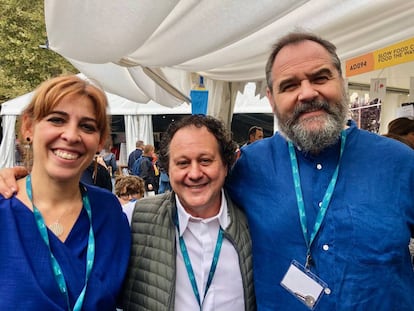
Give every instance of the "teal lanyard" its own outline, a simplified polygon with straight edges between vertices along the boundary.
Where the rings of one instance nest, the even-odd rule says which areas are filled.
[[[180,248],[182,253],[187,272],[190,281],[192,286],[193,291],[198,303],[200,310],[202,310],[202,306],[198,289],[193,269],[191,263],[189,255],[183,238],[180,234],[178,216],[176,212],[175,223],[178,231]],[[208,291],[213,279],[216,269],[221,250],[223,239],[223,231],[220,226],[218,235],[215,249],[210,269],[206,286],[204,293],[203,299],[204,299]]]
[[[323,200],[318,213],[316,219],[312,234],[309,239],[307,224],[307,220],[302,192],[297,159],[294,147],[291,141],[288,142],[289,151],[294,182],[296,196],[300,219],[302,229],[307,248],[307,252],[305,268],[309,268],[311,261],[311,253],[310,251],[312,243],[320,228],[323,221],[331,199],[333,194],[334,189],[337,181],[340,163],[344,149],[346,140],[346,132],[342,130],[341,135],[341,143],[339,160],[330,182],[323,198]]]
[[[42,237],[49,250],[53,272],[57,283],[61,292],[65,297],[67,302],[68,310],[71,310],[66,282],[61,268],[51,250],[46,226],[40,212],[33,203],[32,193],[31,176],[28,174],[26,181],[26,188],[27,194],[33,205],[33,211],[37,226]],[[88,280],[94,263],[95,249],[95,240],[92,225],[92,220],[90,203],[85,191],[82,191],[82,195],[83,205],[88,215],[90,224],[87,254],[86,273],[85,284],[74,306],[73,311],[81,311],[85,296]]]

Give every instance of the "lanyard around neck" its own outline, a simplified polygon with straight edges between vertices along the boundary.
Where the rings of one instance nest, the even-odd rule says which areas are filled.
[[[42,216],[40,212],[33,203],[32,190],[31,177],[29,174],[26,179],[26,190],[29,198],[32,203],[34,215],[38,229],[44,241],[48,248],[51,260],[52,268],[54,275],[56,281],[62,294],[65,296],[68,308],[68,310],[71,310],[66,282],[61,268],[57,260],[51,250],[47,229]],[[94,263],[95,249],[95,240],[92,225],[92,220],[90,203],[87,195],[86,194],[86,190],[82,190],[82,196],[83,206],[87,212],[90,224],[89,233],[86,261],[86,271],[85,284],[74,306],[73,311],[81,310],[85,296],[88,280]]]
[[[301,225],[303,234],[306,244],[307,248],[307,255],[306,266],[308,269],[310,262],[310,250],[312,243],[320,228],[323,221],[331,199],[333,194],[334,189],[337,181],[340,163],[344,149],[346,141],[346,132],[342,130],[341,135],[341,143],[339,159],[337,165],[327,189],[324,196],[318,213],[316,219],[314,226],[313,231],[309,237],[307,226],[307,220],[304,203],[297,159],[294,147],[292,142],[290,140],[288,143],[292,171],[294,182],[297,203],[299,212],[300,220]]]
[[[175,223],[178,231],[180,248],[182,253],[187,272],[190,281],[192,286],[193,292],[197,300],[200,310],[202,310],[202,304],[194,273],[191,262],[184,239],[180,234],[178,217],[178,213],[176,211],[175,216]],[[204,293],[203,301],[208,291],[213,279],[216,269],[221,250],[223,239],[223,231],[220,225],[215,249],[210,269],[206,286]]]

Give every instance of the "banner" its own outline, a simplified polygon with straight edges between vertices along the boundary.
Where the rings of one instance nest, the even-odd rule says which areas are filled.
[[[357,57],[346,61],[346,77],[350,77],[356,75],[380,69],[408,62],[414,61],[414,38],[412,38],[393,45]]]
[[[370,90],[370,94],[369,94],[371,102],[372,100],[378,99],[379,102],[381,102],[385,99],[386,91],[386,78],[379,78],[377,79],[371,79]]]
[[[206,115],[207,113],[208,99],[208,91],[206,90],[192,90],[190,91],[191,105],[191,110],[193,115],[196,114],[201,114]]]
[[[396,109],[398,110],[396,112],[396,117],[414,117],[414,103],[403,103],[401,107]]]
[[[190,91],[191,105],[192,114],[200,114],[205,115],[207,114],[208,100],[208,92],[205,87],[204,84],[204,80],[203,76],[199,76],[199,79],[198,86],[194,89]]]

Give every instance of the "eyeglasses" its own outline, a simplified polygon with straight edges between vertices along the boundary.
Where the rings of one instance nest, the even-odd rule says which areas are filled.
[[[119,195],[120,198],[124,200],[128,200],[132,198],[133,199],[137,199],[140,195],[141,194],[137,192],[134,192],[130,193],[124,193]]]

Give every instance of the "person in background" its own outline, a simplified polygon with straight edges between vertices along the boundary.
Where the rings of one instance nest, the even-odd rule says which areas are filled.
[[[390,133],[386,133],[382,135],[382,136],[386,137],[391,138],[405,144],[410,147],[414,149],[414,145],[408,140],[404,137],[396,134]]]
[[[33,162],[29,175],[17,181],[18,191],[10,198],[0,197],[0,310],[114,310],[127,266],[130,248],[130,234],[127,220],[116,197],[109,192],[80,183],[82,173],[92,161],[96,152],[101,149],[109,130],[106,115],[107,99],[102,91],[88,82],[75,76],[64,76],[51,79],[41,84],[22,115],[21,134],[27,144],[31,147]]]
[[[131,230],[133,239],[131,259],[124,288],[123,303],[124,310],[204,310],[227,311],[256,310],[253,285],[251,243],[245,216],[233,203],[222,188],[227,174],[235,159],[235,144],[221,122],[209,116],[193,115],[173,123],[169,127],[160,144],[159,159],[163,166],[169,174],[173,191],[137,201],[132,218]]]
[[[142,156],[143,146],[144,148],[144,142],[141,140],[137,140],[136,143],[136,149],[129,154],[128,161],[128,169],[131,175],[133,167],[135,161]]]
[[[160,194],[172,190],[169,178],[168,173],[166,170],[158,160],[157,162],[157,166],[159,169],[159,188],[158,193]]]
[[[21,144],[20,143],[19,139],[16,136],[15,143],[15,165],[20,166],[20,165],[24,165],[23,159],[24,157],[24,150]]]
[[[410,118],[406,117],[401,117],[391,121],[388,125],[388,132],[382,136],[388,137],[401,142],[405,144],[414,150],[414,120]],[[409,248],[412,259],[414,265],[414,239],[411,237]]]
[[[86,168],[82,174],[81,178],[81,182],[85,184],[97,186],[108,190],[112,192],[113,187],[112,180],[107,167],[101,156],[98,153],[94,158],[90,165]]]
[[[414,149],[414,119],[406,117],[402,117],[392,120],[388,125],[388,133],[383,136],[385,136],[396,139],[406,144]]]
[[[266,66],[267,96],[278,121],[280,131],[270,138],[263,139],[242,150],[228,181],[228,190],[235,202],[242,206],[247,216],[252,238],[256,297],[259,310],[331,311],[370,310],[380,311],[399,310],[414,310],[414,273],[408,248],[409,240],[414,234],[414,151],[398,142],[357,128],[355,122],[348,119],[348,98],[339,60],[333,44],[311,33],[295,32],[281,37],[273,48]]]
[[[114,184],[115,176],[117,172],[118,167],[117,169],[116,155],[111,151],[112,147],[112,144],[110,139],[108,139],[105,144],[103,149],[101,150],[100,155],[102,158],[107,168],[112,180],[112,184]]]
[[[158,182],[155,171],[153,161],[154,151],[155,149],[153,145],[145,145],[143,150],[142,159],[140,163],[140,171],[139,176],[144,180],[145,184],[145,196],[157,194],[158,190]]]
[[[248,145],[258,140],[260,140],[264,138],[264,134],[263,129],[262,127],[254,126],[253,126],[249,129],[248,134],[248,140],[245,145]]]
[[[109,151],[115,155],[116,162],[117,161],[119,160],[120,150],[120,143],[116,141],[118,140],[117,134],[111,134],[111,138],[110,138],[112,143],[110,147]],[[115,143],[116,142],[118,143]]]
[[[130,175],[128,176],[118,176],[115,181],[115,193],[119,200],[121,204],[122,208],[124,212],[127,216],[129,223],[131,223],[131,219],[132,213],[134,209],[136,200],[140,199],[144,196],[145,188],[145,184],[142,178],[136,176]]]
[[[154,146],[154,151],[152,154],[152,163],[154,171],[155,177],[154,183],[156,184],[156,191],[157,195],[159,193],[160,177],[160,170],[159,166],[158,155],[155,151],[155,147]]]

